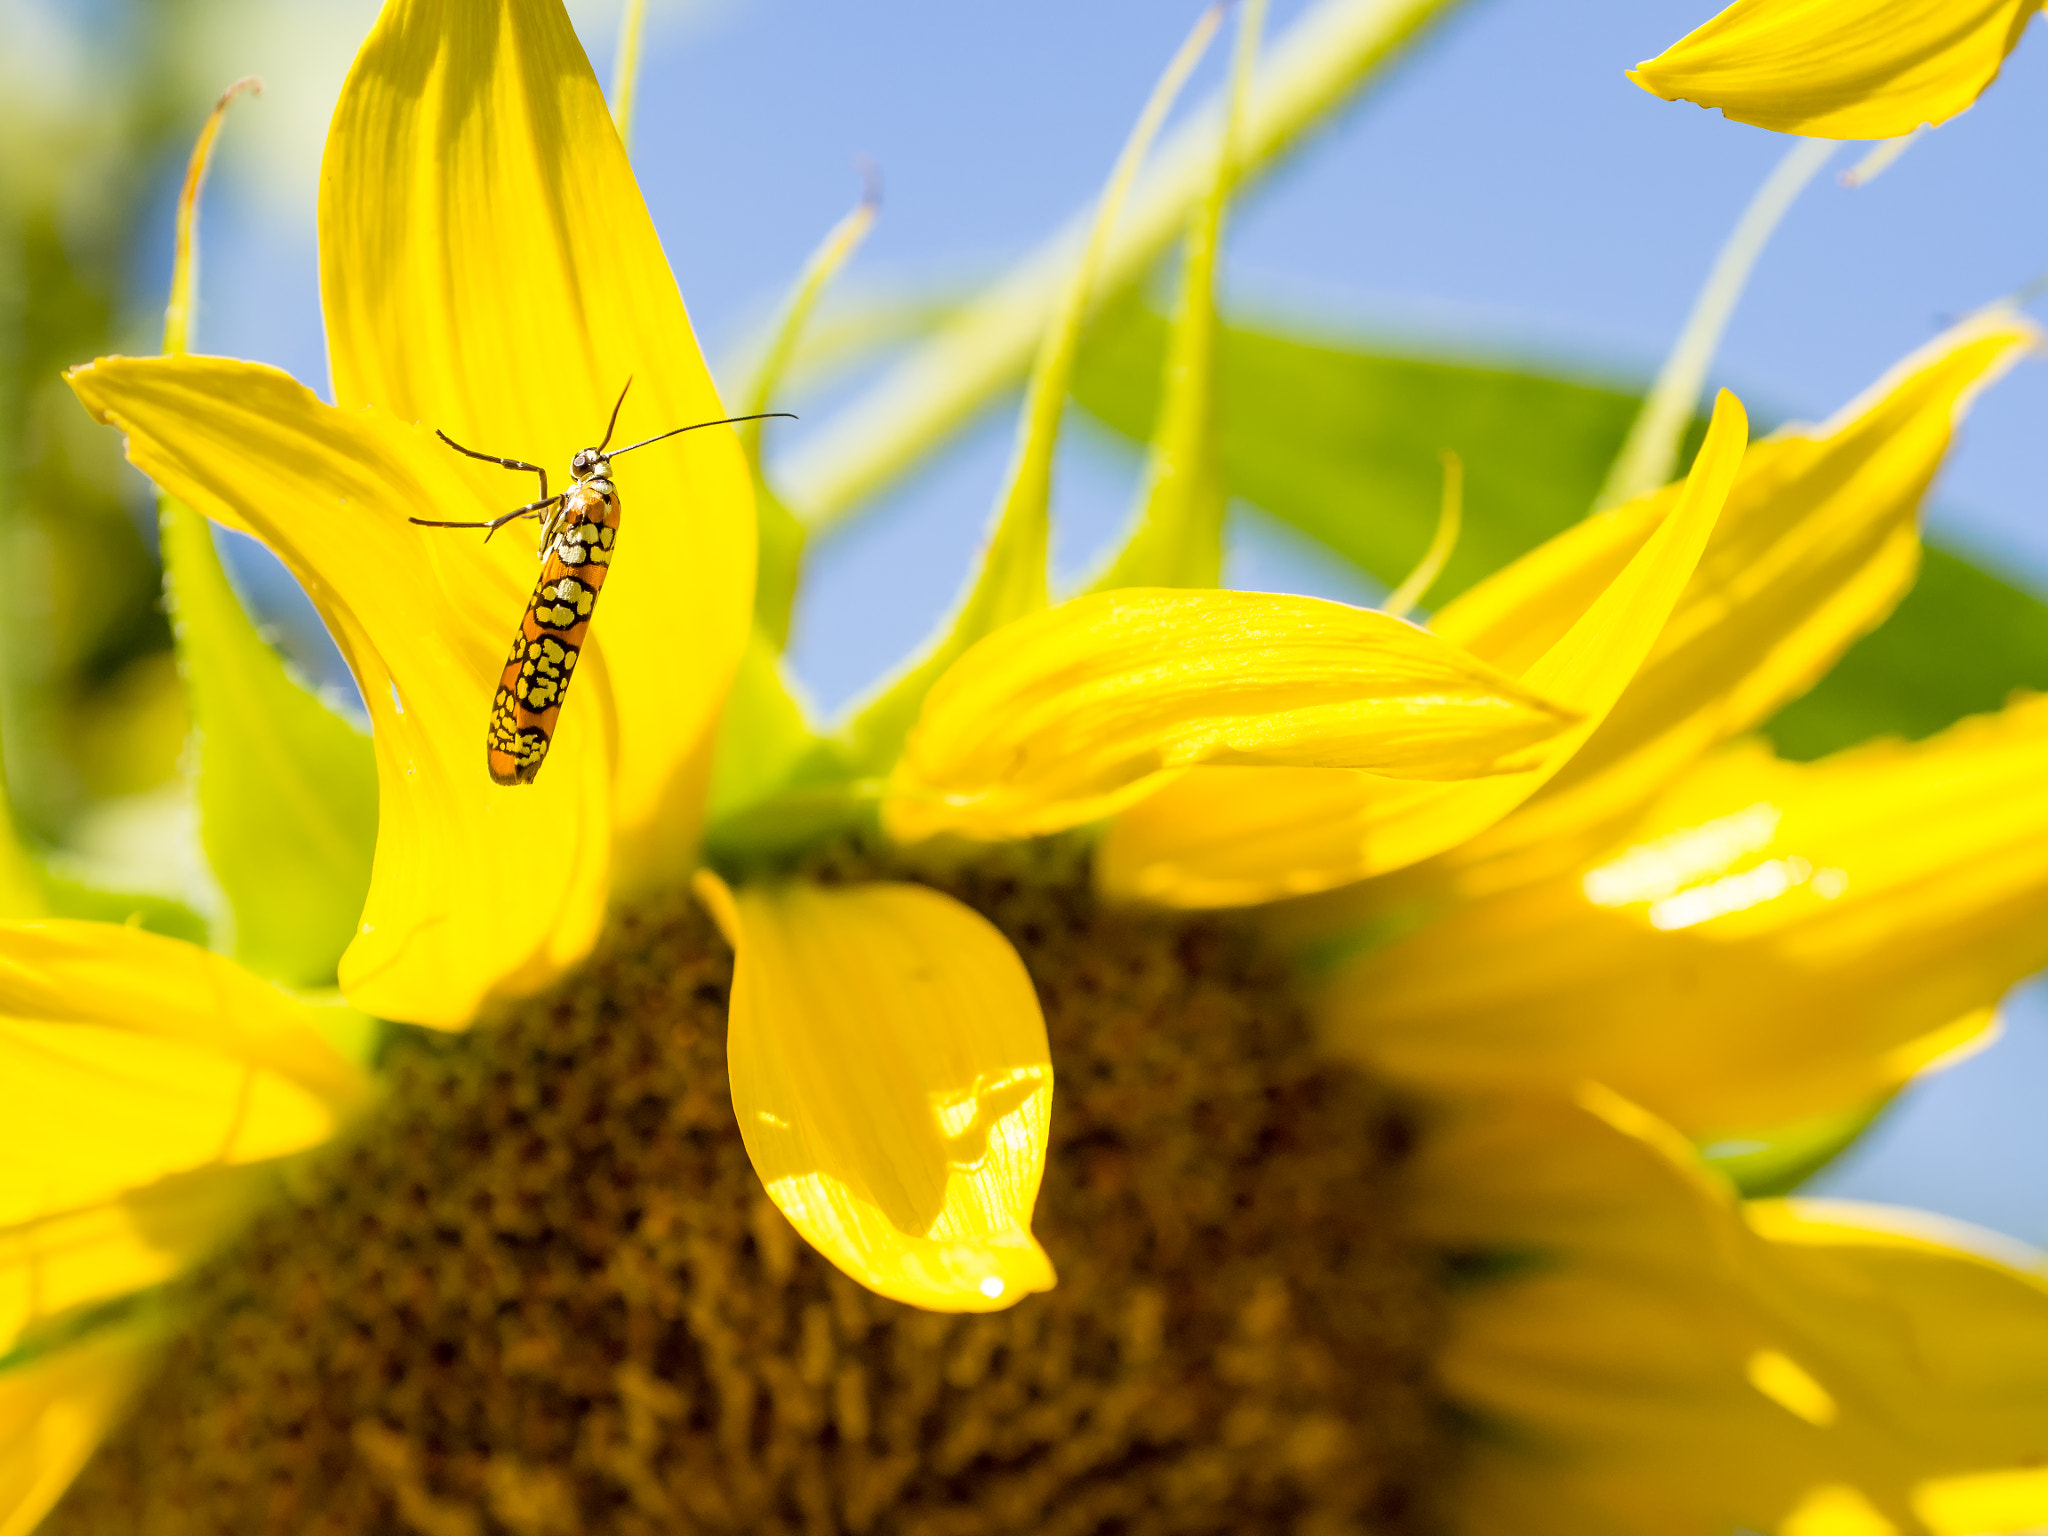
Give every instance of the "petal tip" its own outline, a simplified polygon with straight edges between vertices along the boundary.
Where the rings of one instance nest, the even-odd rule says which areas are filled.
[[[692,876],[691,885],[693,893],[711,917],[729,946],[737,950],[739,946],[740,925],[734,897],[730,888],[720,876],[707,867],[700,867]]]

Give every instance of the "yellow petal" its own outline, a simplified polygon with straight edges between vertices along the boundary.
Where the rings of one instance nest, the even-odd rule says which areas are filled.
[[[612,692],[598,635],[590,637],[544,773],[534,785],[508,790],[491,784],[484,761],[487,711],[534,572],[533,555],[507,532],[487,545],[473,532],[411,527],[411,514],[460,519],[490,514],[465,469],[427,434],[374,409],[337,411],[274,369],[219,358],[104,359],[69,376],[88,409],[127,432],[129,457],[171,495],[210,516],[224,508],[258,533],[305,585],[351,664],[373,724],[379,781],[378,841],[361,929],[339,964],[342,987],[357,1006],[383,1017],[453,1028],[466,1024],[487,994],[537,986],[580,958],[594,940],[607,890]]]
[[[68,1314],[170,1281],[207,1257],[279,1192],[274,1165],[216,1166],[166,1176],[155,1183],[83,1208],[0,1227],[0,1355],[49,1322],[66,1327]]]
[[[1819,428],[1787,428],[1750,447],[1698,569],[1641,670],[1587,745],[1530,804],[1453,856],[1463,864],[1499,857],[1626,812],[1708,748],[1767,719],[1818,681],[1852,643],[1880,623],[1909,589],[1920,565],[1917,514],[1961,420],[1978,395],[2042,340],[2039,330],[2018,315],[1995,311],[1964,321],[1905,359]],[[1513,567],[1440,614],[1438,632],[1501,664],[1530,638],[1514,629]],[[1616,515],[1610,528],[1588,523],[1545,546],[1553,579],[1575,584],[1604,578],[1618,534],[1659,514],[1675,490],[1669,489]]]
[[[1684,778],[1622,838],[1567,870],[1457,902],[1415,931],[1364,954],[1338,972],[1325,997],[1326,1025],[1334,1044],[1405,1080],[1433,1085],[1571,1082],[1585,1076],[1609,1083],[1696,1136],[1735,1135],[1854,1106],[1894,1088],[1981,1030],[2004,991],[2048,962],[2048,796],[2048,699],[2031,698],[1912,746],[1888,742],[1808,765],[1779,762],[1754,743],[1719,753]]]
[[[2048,1526],[2048,1468],[2030,1468],[1929,1479],[1916,1490],[1914,1501],[1916,1510],[1936,1536],[1977,1536],[1981,1533],[2027,1532]]]
[[[0,1137],[0,1354],[29,1325],[67,1309],[165,1279],[198,1257],[247,1210],[256,1193],[249,1168],[323,1143],[367,1097],[366,1081],[323,1041],[309,1007],[212,952],[126,926],[54,920],[0,925],[0,1075],[10,1098]]]
[[[1419,1221],[1431,1237],[1450,1248],[1521,1257],[1494,1280],[1460,1289],[1441,1371],[1452,1399],[1491,1431],[1473,1438],[1453,1524],[1464,1531],[1573,1532],[1580,1536],[1723,1536],[1733,1528],[1790,1532],[1911,1531],[1945,1488],[2039,1467],[2048,1448],[2048,1286],[2022,1253],[2011,1264],[1967,1250],[1977,1237],[1906,1214],[1774,1204],[1743,1208],[1695,1168],[1680,1137],[1606,1090],[1581,1090],[1575,1102],[1478,1099],[1426,1139],[1415,1177]]]
[[[1098,855],[1098,874],[1108,892],[1179,906],[1246,904],[1327,889],[1408,865],[1462,842],[1512,811],[1558,772],[1597,729],[1652,649],[1693,572],[1740,466],[1747,427],[1742,406],[1724,390],[1692,471],[1647,540],[1622,516],[1594,519],[1597,528],[1624,530],[1606,537],[1606,562],[1569,562],[1574,580],[1551,580],[1558,556],[1547,548],[1504,574],[1515,596],[1500,605],[1520,617],[1514,626],[1472,626],[1488,643],[1474,653],[1514,675],[1530,690],[1582,716],[1581,722],[1543,744],[1530,768],[1457,784],[1422,784],[1316,768],[1256,774],[1230,767],[1192,772],[1114,821]],[[1514,644],[1499,638],[1510,627]]]
[[[1317,599],[1258,593],[1129,588],[1084,597],[1012,624],[983,640],[952,666],[931,691],[890,784],[883,820],[893,835],[906,840],[945,831],[995,839],[1044,833],[1099,818],[1152,793],[1173,772],[1202,761],[1369,769],[1403,777],[1456,778],[1502,771],[1521,750],[1559,734],[1572,715],[1423,631],[1381,613]]]
[[[1994,79],[2041,0],[1740,0],[1629,75],[1653,95],[1721,109],[1729,119],[1783,132],[1835,139],[1887,139],[1910,133],[1923,124],[1939,124],[1967,108]]]
[[[160,1330],[146,1321],[105,1327],[70,1345],[0,1369],[0,1536],[28,1536],[59,1498],[145,1380],[155,1355]]]
[[[947,896],[913,885],[746,887],[734,897],[715,878],[700,874],[699,886],[737,951],[728,1047],[734,1107],[751,1160],[769,1195],[808,1242],[858,1282],[892,1299],[939,1310],[994,1310],[1052,1286],[1055,1275],[1028,1227],[1044,1164],[1053,1080],[1043,1020],[1030,979],[1011,946],[986,920]]]
[[[631,376],[615,443],[725,416],[598,85],[558,0],[489,0],[477,5],[391,0],[361,51],[337,105],[322,170],[320,217],[322,288],[336,400],[344,409],[370,403],[478,449],[565,471],[572,452],[601,439],[614,399]],[[720,428],[647,448],[616,466],[625,525],[599,617],[619,701],[614,818],[621,879],[685,870],[701,811],[699,741],[708,731],[749,629],[755,549],[750,480],[734,433]],[[532,499],[534,479],[465,462],[464,475],[502,511]],[[553,856],[530,847],[529,863]]]

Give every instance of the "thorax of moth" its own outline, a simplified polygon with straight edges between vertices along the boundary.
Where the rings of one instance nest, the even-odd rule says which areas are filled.
[[[573,564],[582,562],[569,558],[568,544],[582,545],[573,536],[565,542],[564,535],[583,523],[605,521],[615,502],[615,491],[610,476],[609,459],[600,450],[587,448],[575,454],[571,467],[572,483],[559,500],[544,513],[536,555],[544,560],[551,552],[562,556]]]

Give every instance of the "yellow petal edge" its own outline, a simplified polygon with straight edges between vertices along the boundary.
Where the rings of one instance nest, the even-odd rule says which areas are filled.
[[[734,1109],[750,1158],[770,1198],[810,1244],[852,1278],[886,1297],[937,1311],[997,1310],[1054,1284],[1053,1268],[1029,1230],[1047,1146],[1053,1075],[1043,1020],[1030,978],[1008,941],[985,919],[949,897],[921,886],[881,883],[828,888],[799,883],[730,889],[708,872],[700,872],[696,888],[736,950],[728,1051]]]
[[[1984,1029],[2002,993],[2048,961],[2048,935],[2038,918],[2048,890],[2048,699],[2035,697],[1917,743],[1882,742],[1809,765],[1779,761],[1754,741],[1725,749],[1682,778],[1625,834],[1568,870],[1457,902],[1417,931],[1369,952],[1336,974],[1322,1001],[1330,1042],[1400,1080],[1438,1090],[1603,1080],[1698,1138],[1737,1134],[1852,1107],[1895,1088]]]
[[[1740,0],[1629,75],[1656,96],[1721,109],[1729,119],[1777,131],[1832,139],[1889,139],[1947,120],[1966,109],[1994,79],[2042,0]]]
[[[1390,880],[1374,880],[1275,912],[1273,925],[1289,943],[1320,948],[1384,926],[1394,913],[1434,911],[1579,869],[1629,832],[1646,805],[1707,750],[1763,721],[1825,674],[1853,641],[1883,621],[1910,586],[1921,560],[1917,518],[1927,490],[1974,398],[2042,340],[2036,327],[1997,306],[1962,322],[1906,357],[1822,426],[1792,425],[1751,446],[1700,565],[1645,663],[1584,749],[1543,790],[1493,828]],[[1673,491],[1667,489],[1577,525],[1468,591],[1436,616],[1436,624],[1458,643],[1505,667],[1549,643],[1542,617],[1558,595],[1595,587],[1653,531]]]
[[[0,1371],[0,1536],[29,1536],[65,1491],[147,1378],[161,1334],[156,1327],[143,1320],[98,1329],[78,1342]]]
[[[1029,836],[1097,819],[1148,794],[1176,770],[1203,761],[1368,768],[1390,775],[1453,779],[1502,770],[1514,754],[1565,729],[1573,715],[1428,633],[1382,613],[1315,599],[1258,593],[1132,588],[1083,597],[1011,624],[973,646],[933,687],[889,787],[883,819],[893,835],[906,840],[946,831],[987,838]]]
[[[542,465],[558,478],[575,450],[596,443],[629,376],[615,446],[725,414],[596,78],[559,0],[398,0],[385,6],[355,61],[336,107],[320,177],[321,286],[337,406],[373,406],[480,450]],[[650,447],[615,465],[624,525],[595,629],[604,638],[618,703],[613,816],[618,881],[684,876],[702,811],[708,735],[750,629],[755,552],[751,482],[735,432],[721,427]],[[460,460],[466,478],[499,513],[533,499],[534,478]],[[532,584],[531,540],[510,528],[496,540],[525,548],[526,585]],[[518,599],[500,617],[502,650],[521,611]],[[442,541],[474,542],[476,533],[441,530]],[[588,701],[570,700],[565,726]],[[530,864],[554,856],[531,847]]]
[[[464,532],[413,527],[409,516],[482,517],[494,506],[459,459],[425,432],[376,409],[334,409],[278,370],[227,358],[102,359],[67,376],[92,413],[127,433],[128,457],[170,495],[211,517],[225,508],[258,534],[305,586],[349,662],[372,722],[378,777],[378,838],[361,928],[340,962],[340,984],[354,1005],[377,1016],[447,1028],[465,1027],[485,996],[540,986],[587,952],[603,915],[609,877],[612,691],[602,635],[590,637],[543,776],[515,792],[492,785],[484,764],[484,730],[492,695],[535,569],[531,551]]]
[[[1447,1395],[1478,1423],[1451,1507],[1460,1536],[1723,1536],[1736,1529],[1800,1536],[1985,1536],[2036,1529],[2048,1514],[2048,1291],[2038,1252],[1916,1212],[1793,1201],[1744,1205],[1699,1168],[1684,1140],[1651,1114],[1599,1087],[1554,1098],[1474,1098],[1426,1133],[1412,1184],[1421,1232],[1449,1249],[1520,1255],[1500,1278],[1460,1289],[1439,1368]]]
[[[1690,474],[1647,540],[1586,583],[1530,583],[1527,631],[1542,638],[1518,654],[1479,654],[1532,692],[1580,715],[1577,722],[1531,751],[1531,766],[1461,783],[1433,784],[1326,768],[1197,767],[1114,819],[1102,843],[1096,870],[1106,893],[1180,907],[1238,906],[1326,890],[1412,864],[1457,844],[1499,821],[1556,775],[1599,727],[1651,651],[1695,570],[1736,478],[1747,438],[1747,416],[1737,398],[1723,390]]]
[[[117,924],[51,921],[0,924],[0,1073],[11,1099],[0,1137],[0,1356],[32,1328],[69,1311],[168,1280],[202,1256],[243,1218],[268,1188],[266,1166],[325,1141],[370,1098],[367,1080],[324,1042],[306,1005],[219,956],[192,945]]]

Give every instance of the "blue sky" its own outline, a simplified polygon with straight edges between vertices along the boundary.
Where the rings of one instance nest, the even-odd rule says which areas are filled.
[[[1673,336],[1720,240],[1785,141],[1640,92],[1622,72],[1706,18],[1712,0],[1474,0],[1373,93],[1242,204],[1233,227],[1226,280],[1234,305],[1310,328],[1431,339],[1623,377],[1647,375]],[[885,213],[849,284],[957,283],[996,271],[1091,196],[1163,61],[1194,18],[1191,0],[1049,0],[1007,7],[909,0],[862,7],[735,0],[663,7],[655,0],[635,164],[708,351],[730,357],[856,191],[855,156],[872,156],[886,180]],[[2039,195],[2039,147],[2048,140],[2048,25],[2038,24],[1982,105],[1920,142],[1875,185],[1849,192],[1824,174],[1788,218],[1734,320],[1716,373],[1766,415],[1829,413],[1951,317],[2019,286],[2048,264],[2048,199]],[[236,53],[232,38],[218,45],[224,76],[271,71],[275,89],[229,131],[267,143],[230,161],[210,204],[201,346],[266,359],[323,382],[312,237],[316,135],[345,59],[295,69]],[[796,666],[822,704],[839,704],[916,643],[956,589],[995,491],[1010,432],[999,412],[873,515],[822,549],[792,647]],[[2048,1003],[2035,988],[2011,1008],[2006,1042],[1911,1096],[1825,1184],[1831,1194],[1910,1200],[2038,1241],[2048,1239],[2048,1119],[2034,1111],[2048,1076]],[[2048,370],[2025,365],[1980,405],[1936,494],[1935,527],[2048,592]],[[1077,567],[1122,515],[1131,466],[1080,433],[1062,463],[1060,563]],[[1355,595],[1356,584],[1270,537],[1236,542],[1231,572],[1241,582]],[[278,0],[329,53],[362,1]],[[614,15],[593,4],[576,12],[601,77],[609,74]],[[251,32],[250,54],[281,45]],[[1276,28],[1302,7],[1275,3]]]

